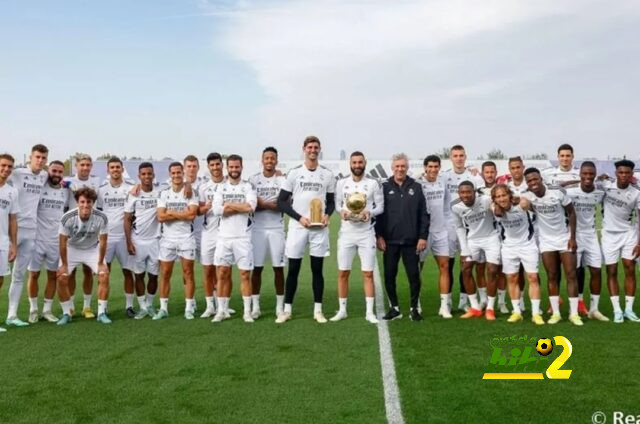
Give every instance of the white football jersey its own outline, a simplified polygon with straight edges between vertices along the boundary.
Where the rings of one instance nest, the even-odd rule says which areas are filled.
[[[8,183],[18,190],[19,195],[18,199],[19,205],[19,212],[17,218],[19,228],[35,229],[37,225],[37,210],[42,188],[47,181],[48,177],[48,173],[43,170],[36,174],[29,168],[16,168],[11,173]]]
[[[281,188],[285,180],[285,176],[279,176],[265,177],[263,173],[259,172],[251,176],[249,180],[256,192],[257,197],[265,201],[276,202]],[[254,229],[284,229],[284,217],[282,212],[271,210],[259,210],[254,213]]]
[[[541,171],[541,175],[545,184],[547,185],[556,186],[563,182],[572,181],[579,181],[580,179],[579,169],[575,168],[565,171],[559,167],[555,168],[548,168]]]
[[[183,187],[180,191],[176,192],[171,188],[161,191],[157,204],[157,208],[164,208],[169,211],[176,211],[181,212],[187,209],[191,206],[198,206],[198,198],[194,195],[190,198],[186,198]],[[168,240],[179,241],[191,236],[193,232],[193,221],[183,220],[174,220],[161,223],[161,237]]]
[[[430,215],[430,233],[433,233],[446,231],[447,227],[446,215],[448,210],[450,210],[450,196],[445,184],[444,179],[440,176],[433,182],[429,182],[423,174],[417,181],[421,184],[423,193],[426,201],[427,210]]]
[[[567,195],[570,197],[575,209],[577,221],[576,230],[578,236],[582,233],[587,234],[594,235],[596,230],[596,220],[597,206],[602,204],[604,195],[604,191],[596,188],[590,192],[585,192],[578,184],[578,186],[567,188]]]
[[[19,210],[18,196],[18,190],[6,183],[2,186],[0,186],[0,250],[8,250],[10,246],[9,229],[9,215],[18,214]]]
[[[77,175],[73,176],[74,177],[65,178],[65,181],[68,185],[68,187],[71,191],[70,195],[69,208],[73,209],[77,207],[77,204],[75,199],[74,194],[78,189],[86,187],[93,189],[97,193],[99,189],[100,185],[100,179],[98,176],[90,175],[88,179],[84,180],[79,179]]]
[[[467,239],[473,239],[482,238],[497,234],[496,224],[493,213],[491,209],[491,199],[483,194],[476,197],[474,204],[470,207],[464,204],[459,198],[453,201],[451,208],[457,228],[465,228],[467,235]]]
[[[618,188],[616,181],[605,181],[602,185],[605,194],[603,204],[603,229],[610,232],[628,232],[635,231],[636,226],[633,221],[634,210],[637,212],[640,207],[640,190],[636,186],[630,185],[625,189]]]
[[[205,217],[202,215],[197,215],[193,222],[193,226],[194,230],[193,231],[195,236],[199,241],[204,225]],[[209,180],[205,177],[198,176],[192,184],[193,196],[198,203],[199,199],[199,191],[204,184]]]
[[[58,233],[59,224],[63,215],[68,208],[70,196],[70,192],[67,188],[53,187],[47,183],[42,189],[37,209],[37,228],[36,239],[43,242],[57,245],[59,240]]]
[[[132,231],[132,238],[142,240],[157,239],[160,235],[160,224],[157,218],[157,207],[160,191],[154,188],[149,192],[145,192],[141,188],[137,196],[129,194],[125,203],[124,212],[133,214]]]
[[[252,226],[252,213],[238,213],[228,216],[223,216],[223,208],[226,203],[249,203],[254,211],[257,204],[257,198],[256,193],[251,184],[247,181],[242,181],[235,184],[228,180],[226,180],[218,186],[214,194],[213,207],[214,214],[221,217],[219,227],[218,237],[225,238],[250,237]]]
[[[550,238],[562,237],[569,231],[568,222],[565,212],[564,207],[571,203],[570,197],[566,194],[566,190],[560,187],[548,186],[547,185],[544,196],[540,197],[529,191],[523,193],[522,196],[530,201],[533,209],[536,215],[536,223],[541,237]]]
[[[519,246],[524,243],[533,238],[535,233],[533,223],[530,215],[528,211],[524,210],[518,205],[512,205],[510,209],[502,214],[502,216],[496,216],[495,218],[499,225],[501,237],[505,246]]]
[[[524,192],[528,190],[528,187],[523,178],[523,180],[520,185],[515,185],[515,183],[512,179],[507,182],[507,185],[509,189],[510,189],[514,196],[521,196]]]
[[[292,193],[293,202],[292,206],[295,211],[302,216],[309,218],[310,212],[310,202],[314,199],[320,199],[325,205],[326,193],[335,193],[335,179],[333,173],[326,167],[320,165],[314,170],[309,170],[304,164],[290,170],[287,175],[285,180],[282,185],[282,189]],[[289,222],[290,227],[302,228],[302,224],[292,218]]]
[[[98,243],[100,235],[108,234],[108,218],[103,212],[94,209],[88,219],[84,221],[80,219],[78,209],[76,208],[66,213],[62,216],[59,228],[59,234],[64,235],[68,237],[67,245],[79,249],[89,249],[93,247]]]
[[[369,211],[371,218],[368,222],[360,222],[348,220],[341,220],[340,233],[359,233],[370,230],[373,226],[375,222],[375,217],[381,214],[384,209],[384,199],[382,187],[376,180],[364,176],[360,181],[354,181],[351,175],[339,180],[336,185],[336,209],[341,210],[348,211],[346,204],[348,197],[354,193],[361,193],[365,195],[366,201],[365,211]]]
[[[123,223],[126,200],[134,184],[132,181],[124,181],[118,186],[113,186],[110,181],[105,181],[98,189],[97,208],[101,210],[107,215],[109,223],[109,241],[117,241],[124,238],[124,228]]]
[[[209,179],[210,180],[200,185],[198,192],[199,196],[199,204],[213,203],[214,194],[218,186],[223,183],[225,179],[219,182],[214,182],[213,180]],[[203,221],[203,228],[205,232],[210,232],[214,233],[218,230],[220,219],[220,217],[215,215],[212,208],[204,215],[202,215]]]
[[[456,173],[454,169],[450,169],[443,172],[440,177],[444,184],[449,197],[449,201],[447,209],[445,211],[445,217],[450,219],[451,215],[451,206],[455,200],[459,198],[458,192],[459,184],[463,181],[467,180],[473,183],[475,189],[484,185],[484,182],[480,175],[473,176],[469,170],[467,169],[461,173]],[[453,220],[449,219],[450,224]]]

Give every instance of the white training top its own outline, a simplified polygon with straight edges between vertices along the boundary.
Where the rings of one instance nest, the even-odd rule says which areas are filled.
[[[557,186],[562,182],[573,181],[580,181],[580,176],[579,169],[575,168],[571,168],[570,170],[566,171],[561,170],[559,166],[556,168],[548,168],[541,171],[541,176],[543,180],[546,185]]]
[[[323,202],[323,214],[325,207],[326,193],[335,193],[335,179],[333,173],[326,167],[320,165],[314,170],[309,170],[304,164],[291,169],[288,173],[285,180],[282,185],[282,189],[292,193],[293,202],[292,206],[295,211],[302,216],[309,218],[310,212],[310,201],[316,198]],[[298,221],[291,219],[289,222],[289,228],[304,228]]]
[[[616,181],[605,181],[602,185],[604,192],[603,223],[602,229],[611,232],[622,232],[635,231],[635,225],[633,221],[634,210],[640,209],[640,190],[637,186],[630,185],[625,189],[618,188]]]
[[[19,210],[18,196],[18,190],[6,183],[0,187],[0,250],[7,252],[10,246],[9,229],[9,214],[18,214]]]
[[[37,226],[36,239],[43,242],[50,244],[58,245],[59,240],[58,233],[59,226],[61,219],[68,207],[70,196],[70,192],[67,188],[53,187],[47,183],[42,189],[39,202],[37,208]]]
[[[160,235],[160,224],[157,218],[157,207],[160,191],[154,188],[149,192],[144,192],[141,187],[137,197],[131,194],[128,194],[124,209],[125,213],[133,213],[132,232],[132,239],[144,240],[157,239]]]
[[[59,228],[59,233],[68,237],[67,245],[77,249],[88,249],[92,248],[98,244],[100,235],[108,234],[108,218],[103,212],[94,209],[86,221],[80,220],[78,208],[66,212],[62,217]]]
[[[436,233],[446,231],[447,228],[446,215],[450,209],[450,195],[446,187],[444,179],[440,176],[433,182],[429,182],[423,174],[417,181],[421,184],[423,193],[426,201],[427,210],[430,215],[430,224],[429,233]]]
[[[164,208],[168,211],[174,211],[181,212],[186,210],[190,206],[198,206],[198,201],[197,196],[193,195],[190,199],[185,198],[184,187],[179,191],[175,192],[172,187],[161,191],[157,204],[157,208]],[[161,237],[168,240],[175,241],[185,240],[183,239],[190,237],[193,232],[193,221],[189,220],[171,220],[173,221],[163,222],[161,226]]]
[[[251,176],[249,180],[257,194],[257,197],[265,201],[276,202],[281,188],[285,180],[285,176],[278,176],[266,177],[261,171]],[[284,218],[283,213],[276,210],[259,210],[254,213],[254,230],[261,229],[284,229]]]
[[[536,215],[536,219],[539,235],[544,238],[551,239],[564,236],[569,231],[568,220],[565,213],[564,206],[571,204],[571,199],[567,194],[565,189],[555,186],[546,186],[544,197],[539,197],[529,191],[523,193],[522,196],[530,201],[533,209]]]
[[[218,186],[223,183],[225,179],[219,182],[214,182],[213,180],[209,179],[210,180],[200,185],[198,192],[199,196],[199,204],[213,203],[214,194]],[[220,217],[215,215],[211,207],[204,216],[203,214],[203,231],[210,233],[216,233],[219,227]]]
[[[444,205],[448,206],[445,210],[445,218],[448,219],[449,227],[455,227],[455,220],[452,219],[451,212],[451,206],[455,200],[459,199],[458,190],[460,182],[467,180],[474,184],[474,190],[485,184],[483,180],[479,174],[474,176],[467,168],[461,173],[456,173],[453,168],[443,172],[439,178],[442,178],[444,185],[449,197],[448,196],[449,203]]]
[[[524,192],[528,190],[528,187],[526,183],[523,178],[523,180],[520,185],[516,186],[513,180],[509,180],[507,183],[508,188],[510,189],[514,196],[521,196]]]
[[[513,247],[518,246],[532,239],[535,233],[533,223],[529,213],[518,205],[512,205],[508,211],[503,212],[502,216],[494,216],[499,225],[502,240],[504,246]]]
[[[110,181],[105,181],[98,189],[97,208],[101,210],[107,215],[109,223],[109,241],[118,241],[124,239],[124,227],[123,225],[126,200],[134,184],[132,181],[124,181],[118,186],[113,186]]]
[[[347,234],[356,234],[369,231],[373,228],[375,221],[375,217],[381,214],[384,210],[384,200],[382,188],[379,182],[371,178],[365,176],[359,181],[354,181],[351,175],[339,180],[336,185],[336,210],[349,211],[346,205],[347,199],[352,193],[361,193],[365,195],[366,201],[365,210],[369,212],[371,217],[368,222],[361,222],[349,220],[341,220],[340,233]]]
[[[19,210],[17,220],[19,228],[31,229],[35,229],[37,225],[37,210],[42,188],[47,181],[48,177],[48,173],[42,169],[37,175],[29,167],[25,168],[17,168],[13,170],[9,178],[8,183],[18,190],[19,195],[18,199],[19,205]]]
[[[68,186],[71,191],[70,195],[69,208],[73,209],[77,207],[77,204],[75,199],[74,194],[78,189],[86,187],[92,188],[97,193],[99,189],[100,185],[100,178],[91,174],[87,180],[80,180],[76,174],[72,177],[66,178],[64,181],[68,183]],[[98,207],[95,204],[94,207]]]
[[[603,190],[596,188],[590,192],[585,192],[579,185],[565,189],[574,206],[577,220],[576,231],[577,236],[586,235],[595,236],[596,232],[596,220],[597,206],[602,204],[604,194]]]
[[[466,234],[466,239],[474,239],[481,238],[497,234],[496,224],[493,213],[491,209],[491,199],[487,196],[477,195],[474,204],[470,207],[464,204],[459,198],[451,202],[451,208],[457,230],[464,229]]]
[[[228,216],[223,216],[223,208],[226,203],[249,203],[253,211],[256,207],[257,203],[257,198],[256,193],[251,184],[247,181],[241,181],[236,184],[232,184],[230,180],[226,180],[218,186],[214,194],[213,205],[212,209],[215,215],[221,217],[219,227],[218,235],[222,238],[229,238],[250,237],[252,226],[252,213],[238,213]]]

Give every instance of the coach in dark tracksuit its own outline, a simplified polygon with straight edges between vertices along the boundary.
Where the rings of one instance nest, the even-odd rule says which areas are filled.
[[[411,309],[410,316],[412,320],[422,320],[418,307],[421,282],[419,266],[419,253],[427,248],[427,241],[430,221],[421,185],[412,178],[407,176],[408,166],[408,158],[403,154],[397,154],[392,157],[392,166],[393,176],[387,180],[383,182],[384,206],[384,212],[376,218],[375,228],[378,248],[384,252],[383,256],[386,291],[392,307],[382,319],[389,320],[402,318],[398,305],[396,286],[399,259],[402,257],[410,284],[411,302]]]

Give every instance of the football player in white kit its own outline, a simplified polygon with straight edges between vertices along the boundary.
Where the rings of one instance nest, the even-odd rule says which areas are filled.
[[[260,292],[262,280],[262,272],[267,254],[269,253],[274,274],[274,281],[276,296],[276,317],[283,312],[284,304],[284,268],[285,262],[284,255],[285,243],[284,220],[283,213],[277,209],[277,198],[285,178],[277,173],[278,153],[274,147],[266,147],[262,153],[262,171],[250,177],[249,181],[256,191],[258,203],[254,215],[254,224],[252,232],[254,267],[251,277],[252,281],[252,318],[257,319],[260,315]]]
[[[604,196],[602,231],[602,249],[607,270],[607,275],[610,297],[614,311],[614,323],[622,323],[626,319],[633,322],[640,322],[633,309],[636,292],[635,260],[640,256],[640,232],[637,227],[640,223],[640,189],[631,184],[635,164],[629,160],[620,160],[615,163],[616,171],[616,180],[603,182]],[[617,274],[618,262],[621,258],[625,274],[625,310],[623,314],[620,305]],[[634,211],[636,216],[636,223],[633,222]]]
[[[97,208],[103,211],[108,217],[109,232],[106,255],[105,259],[110,271],[113,260],[117,258],[123,272],[126,315],[130,318],[134,318],[136,314],[133,308],[134,296],[134,282],[130,264],[130,257],[124,232],[124,219],[126,198],[134,185],[134,181],[126,181],[123,177],[123,162],[117,157],[113,156],[107,162],[107,170],[109,177],[100,187],[98,191]]]
[[[217,282],[216,268],[214,264],[214,258],[218,236],[218,232],[220,217],[213,214],[212,205],[215,191],[220,184],[224,181],[222,156],[218,153],[214,152],[207,155],[207,166],[210,172],[210,179],[200,185],[198,190],[199,200],[199,213],[203,218],[203,224],[200,261],[203,267],[203,286],[205,294],[206,306],[205,311],[202,313],[201,318],[210,318],[214,316],[216,312],[216,301],[215,297]]]
[[[448,223],[449,251],[449,283],[452,288],[454,280],[453,271],[456,257],[460,252],[460,248],[455,226],[455,221],[452,216],[450,206],[453,201],[458,199],[458,188],[460,183],[465,180],[472,182],[475,188],[480,187],[483,183],[482,179],[478,174],[477,168],[467,168],[466,163],[467,156],[464,147],[460,145],[453,145],[450,150],[450,158],[453,168],[443,172],[442,176],[449,196],[449,207],[445,212],[445,216]],[[468,301],[462,274],[462,265],[461,263],[459,276],[460,294],[458,309],[462,310],[466,310]],[[475,287],[475,281],[473,283]]]
[[[29,167],[13,169],[8,183],[18,190],[19,211],[18,216],[18,251],[13,268],[11,284],[8,292],[9,302],[6,323],[9,326],[13,325],[19,327],[29,325],[17,317],[20,300],[26,272],[34,250],[36,236],[37,218],[37,209],[41,191],[48,177],[47,172],[43,170],[47,162],[48,148],[40,143],[32,147]]]
[[[98,312],[97,321],[103,324],[110,324],[111,321],[107,315],[109,288],[109,271],[105,261],[108,232],[108,219],[105,213],[93,208],[98,195],[93,189],[85,187],[77,190],[74,194],[77,207],[64,214],[60,221],[59,233],[60,265],[58,271],[58,294],[63,312],[62,317],[57,321],[57,325],[67,325],[71,320],[71,306],[69,284],[69,277],[72,271],[80,264],[87,265],[93,273],[98,275]]]
[[[80,153],[75,156],[75,161],[76,175],[65,180],[65,184],[71,190],[69,202],[69,210],[73,209],[77,207],[74,193],[81,188],[87,187],[93,189],[97,194],[100,184],[100,178],[91,174],[93,164],[91,156],[87,154]],[[83,316],[87,319],[91,319],[96,318],[91,308],[93,282],[93,272],[90,267],[83,265]],[[69,279],[69,288],[71,296],[71,315],[73,315],[75,310],[74,303],[76,285],[75,272],[75,268],[71,273]]]
[[[421,184],[430,218],[429,236],[426,250],[420,252],[421,270],[430,251],[433,255],[438,267],[439,275],[438,284],[441,302],[438,314],[447,319],[452,318],[451,311],[451,286],[449,280],[449,238],[445,213],[450,207],[449,193],[445,186],[444,180],[440,177],[441,159],[435,155],[429,155],[423,160],[424,174],[417,181]]]
[[[538,242],[543,264],[547,273],[549,298],[552,309],[552,315],[547,322],[553,324],[560,322],[561,318],[559,304],[559,286],[560,276],[558,269],[561,264],[567,278],[567,284],[570,306],[569,322],[580,327],[583,323],[578,313],[578,290],[576,278],[576,214],[572,202],[563,188],[551,186],[547,187],[543,182],[540,172],[537,168],[527,168],[524,175],[529,189],[521,195],[531,202],[533,210],[537,215],[538,231]]]
[[[566,187],[567,194],[571,199],[576,212],[577,226],[576,231],[577,253],[577,267],[588,267],[590,271],[590,289],[591,299],[588,318],[603,321],[610,321],[598,309],[601,287],[601,271],[603,260],[602,252],[596,229],[596,217],[598,205],[602,205],[604,191],[596,187],[594,183],[597,174],[595,163],[586,160],[580,166],[580,176],[581,182],[576,186]]]
[[[10,270],[9,263],[14,261],[17,255],[17,235],[18,231],[17,216],[19,210],[17,189],[8,184],[9,179],[14,165],[14,158],[10,155],[5,153],[0,155],[0,289],[4,282],[4,277],[10,274]],[[0,332],[5,332],[6,328],[0,327]]]
[[[307,136],[303,143],[303,151],[306,159],[303,164],[290,170],[287,175],[278,198],[278,209],[293,218],[289,221],[289,229],[286,240],[285,253],[289,261],[289,268],[285,283],[285,301],[284,312],[276,319],[276,323],[283,323],[291,319],[292,305],[297,287],[301,264],[307,245],[309,245],[314,303],[314,319],[319,323],[327,323],[322,310],[322,299],[324,288],[324,280],[322,270],[324,257],[329,256],[329,219],[335,208],[335,179],[333,173],[327,168],[317,163],[321,148],[320,140],[314,136]],[[311,203],[321,202],[321,217],[313,217]],[[316,218],[320,222],[312,222],[311,218]]]
[[[194,155],[187,155],[183,161],[185,182],[190,186],[194,196],[198,199],[198,191],[201,184],[208,179],[202,178],[198,175],[199,169],[199,159]],[[196,243],[196,260],[200,259],[201,242],[204,219],[203,215],[198,214],[193,222],[193,232]]]
[[[153,317],[156,313],[152,303],[156,294],[158,285],[160,224],[157,218],[157,206],[159,195],[159,190],[155,189],[153,183],[155,177],[153,165],[149,162],[141,162],[138,168],[138,175],[140,182],[137,194],[129,193],[125,204],[124,231],[127,248],[130,258],[130,267],[135,276],[135,288],[140,308],[134,319],[142,319],[147,316]],[[145,290],[145,272],[148,279]]]
[[[542,317],[540,306],[541,297],[538,271],[539,257],[539,251],[536,243],[532,219],[529,212],[530,202],[524,198],[520,198],[519,204],[513,205],[513,194],[506,184],[498,184],[490,191],[493,202],[493,211],[501,230],[502,242],[501,252],[502,270],[506,276],[510,295],[512,300],[513,312],[507,322],[515,323],[523,320],[520,302],[522,298],[520,294],[521,288],[519,283],[520,269],[525,269],[529,283],[529,292],[532,308],[532,322],[537,325],[541,325],[545,323]]]
[[[354,257],[357,251],[360,259],[365,295],[366,311],[365,318],[369,323],[378,324],[374,311],[374,303],[375,289],[373,277],[373,272],[376,265],[376,239],[374,227],[375,217],[384,211],[384,199],[381,185],[375,180],[365,176],[366,160],[362,152],[356,151],[350,155],[350,165],[351,175],[339,180],[336,186],[336,206],[342,219],[337,242],[338,258],[338,286],[339,312],[329,320],[337,321],[347,318],[347,301],[349,277]],[[364,208],[356,214],[348,209],[349,199],[351,195],[364,195]]]
[[[252,291],[250,275],[253,268],[253,251],[251,243],[252,221],[252,216],[257,204],[256,192],[248,181],[242,180],[242,156],[232,154],[227,157],[226,163],[228,175],[225,181],[220,184],[215,191],[212,208],[215,215],[220,217],[220,221],[214,259],[214,263],[216,267],[218,290],[218,310],[211,322],[220,322],[230,317],[228,308],[231,292],[231,266],[237,265],[240,275],[243,304],[243,320],[248,323],[254,322],[251,312],[251,297]]]
[[[58,228],[63,214],[67,211],[69,202],[69,190],[62,185],[64,170],[64,164],[58,160],[50,162],[48,169],[48,179],[42,190],[37,208],[37,225],[36,240],[33,255],[28,268],[29,272],[28,291],[30,307],[29,322],[34,324],[39,320],[38,307],[38,280],[43,264],[46,268],[47,281],[44,293],[44,304],[42,315],[48,322],[55,322],[59,319],[52,314],[53,298],[56,292],[57,272],[59,264],[59,241]]]
[[[519,156],[508,158],[508,167],[511,178],[507,183],[507,185],[515,197],[520,197],[522,193],[529,189],[524,178],[524,164],[522,158]],[[520,268],[518,280],[520,288],[520,302],[519,306],[521,312],[525,312],[526,308],[524,300],[525,286],[525,271],[523,266],[521,264]],[[533,223],[534,232],[536,232],[535,214],[532,212],[528,212]],[[501,312],[505,312],[501,308]],[[538,237],[534,234],[536,238]]]
[[[476,293],[476,288],[472,276],[473,265],[482,258],[489,264],[486,266],[488,275],[487,284],[494,295],[489,297],[485,316],[487,320],[495,320],[494,306],[495,300],[495,290],[498,267],[501,263],[500,256],[500,241],[491,206],[492,202],[489,196],[481,195],[477,196],[472,182],[466,180],[460,183],[458,193],[460,197],[452,202],[451,210],[456,226],[456,230],[460,245],[463,277],[471,307],[461,318],[465,319],[483,316],[482,312]]]
[[[157,206],[157,219],[162,224],[159,255],[161,276],[160,283],[160,309],[152,320],[160,320],[168,317],[168,305],[171,286],[171,278],[175,261],[179,258],[181,262],[185,297],[185,319],[190,320],[194,318],[195,306],[194,293],[195,289],[194,280],[194,262],[196,254],[196,243],[193,232],[193,222],[198,212],[198,200],[196,196],[186,197],[183,164],[179,162],[173,162],[168,166],[171,179],[171,187],[161,191]]]

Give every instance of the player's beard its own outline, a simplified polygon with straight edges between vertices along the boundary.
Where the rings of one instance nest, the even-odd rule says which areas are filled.
[[[239,179],[239,178],[241,174],[240,172],[232,171],[230,171],[229,174],[228,174],[231,179],[235,180]]]
[[[365,168],[363,167],[350,167],[351,171],[354,176],[361,176],[364,174]]]
[[[49,180],[50,185],[55,187],[55,186],[59,185],[62,180],[62,178],[57,176],[49,176],[48,180]]]

